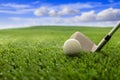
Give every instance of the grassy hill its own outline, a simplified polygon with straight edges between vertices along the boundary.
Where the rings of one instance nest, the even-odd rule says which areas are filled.
[[[105,34],[109,32],[111,28],[100,28],[80,27],[68,27],[60,26],[62,27],[54,26],[43,26],[38,27],[34,27],[17,29],[12,29],[0,30],[0,80],[97,80],[119,80],[120,78],[120,29],[117,31],[109,42],[100,52],[92,53],[88,52],[88,53],[84,52],[80,53],[82,55],[78,57],[69,57],[64,55],[62,48],[64,41],[68,39],[74,32],[79,31],[85,34],[86,35],[93,41],[97,44],[105,35]]]

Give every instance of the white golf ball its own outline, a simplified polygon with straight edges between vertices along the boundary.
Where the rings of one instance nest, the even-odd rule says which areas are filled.
[[[66,40],[63,46],[63,50],[66,55],[74,55],[80,53],[81,50],[81,46],[78,40],[74,39],[69,39],[67,40]]]

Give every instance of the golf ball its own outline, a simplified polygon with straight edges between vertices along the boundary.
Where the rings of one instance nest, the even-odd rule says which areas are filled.
[[[80,53],[81,50],[81,46],[78,40],[74,39],[69,39],[67,40],[66,40],[63,46],[63,50],[66,55],[74,55]]]

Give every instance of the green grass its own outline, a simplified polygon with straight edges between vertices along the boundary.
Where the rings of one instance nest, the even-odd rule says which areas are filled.
[[[117,31],[107,45],[105,45],[103,49],[99,52],[94,53],[86,52],[82,52],[79,57],[69,57],[65,55],[64,54],[62,48],[64,41],[68,39],[74,32],[79,31],[85,34],[86,35],[93,41],[97,44],[105,35],[105,34],[109,32],[111,28],[99,28],[79,27],[63,27],[53,26],[55,27],[49,26],[44,27],[40,26],[42,27],[32,27],[28,28],[14,29],[0,30],[0,80],[119,80],[120,78],[120,36],[119,38],[120,33],[120,29]]]

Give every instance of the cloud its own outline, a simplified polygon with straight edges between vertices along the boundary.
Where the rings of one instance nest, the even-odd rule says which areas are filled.
[[[0,4],[0,13],[13,14],[24,14],[29,13],[34,11],[36,9],[32,8],[32,6],[31,5],[23,4],[9,3],[5,3],[7,4]]]
[[[81,12],[79,10],[69,9],[71,8],[66,8],[66,7],[58,11],[57,9],[52,9],[45,7],[41,7],[39,8],[34,11],[34,15],[39,16],[66,16],[64,15],[68,16],[71,15],[75,15]]]
[[[116,24],[118,22],[116,21],[96,21],[98,22],[94,21],[89,22],[91,21],[85,21],[77,20],[76,17],[66,17],[68,18],[60,17],[48,17],[34,18],[27,18],[15,17],[11,17],[10,16],[9,21],[14,24],[15,22],[16,25],[23,26],[30,26],[45,25],[59,25],[70,26],[74,25],[75,26],[103,26],[107,27],[108,26],[112,26]],[[75,21],[76,20],[78,21]]]
[[[42,25],[77,25],[86,26],[84,25],[89,26],[112,26],[116,24],[118,20],[119,22],[120,18],[120,11],[119,9],[111,8],[107,8],[109,9],[105,9],[101,11],[97,12],[93,10],[89,11],[83,12],[80,14],[76,16],[62,17],[63,16],[59,17],[56,17],[56,15],[58,15],[58,12],[54,10],[50,10],[52,11],[48,14],[51,16],[55,16],[55,17],[51,17],[47,16],[46,18],[42,17],[41,19],[41,16],[38,23],[37,20],[34,22],[37,22],[37,24]],[[63,12],[69,12],[69,9],[68,11],[66,10],[64,11],[63,9]],[[64,13],[64,15],[66,14],[68,13]],[[60,15],[62,15],[61,13]]]
[[[79,10],[76,10],[68,8],[64,7],[66,8],[63,8],[62,10],[58,12],[58,15],[61,15],[59,16],[64,15],[74,15],[79,13]]]
[[[48,15],[48,9],[45,7],[41,7],[39,8],[36,10],[35,10],[34,14],[37,16],[44,16]]]
[[[90,12],[85,12],[83,13],[79,16],[75,16],[75,20],[83,22],[92,22],[96,20],[96,16],[95,11],[88,11]]]
[[[56,11],[53,9],[48,12],[49,16],[58,16],[57,11]]]
[[[97,20],[104,21],[113,21],[120,20],[120,9],[117,9],[110,8],[106,9],[102,11],[97,14]]]
[[[91,22],[104,21],[116,21],[120,20],[120,9],[117,9],[109,8],[104,10],[103,10],[97,13],[94,12],[96,11],[92,11],[84,12],[79,16],[75,16],[74,21],[77,22]]]
[[[13,14],[26,14],[34,11],[34,9],[18,9],[16,10],[0,10],[0,13]]]
[[[92,6],[91,3],[71,3],[69,4],[63,4],[55,6],[53,7],[56,8],[61,8],[59,9],[65,8],[69,8],[76,9],[80,9],[93,8],[93,4]]]
[[[10,16],[9,21],[13,21],[14,23],[12,24],[17,23],[18,23],[18,25],[28,26],[43,25],[62,25],[73,26],[71,25],[78,26],[112,26],[116,24],[120,19],[120,12],[119,14],[120,10],[118,9],[110,8],[97,12],[93,11],[95,10],[83,12],[77,16],[72,16],[66,17],[60,16],[62,17],[58,16],[56,18],[56,15],[58,15],[58,12],[53,9],[54,10],[50,10],[44,7],[42,7],[41,9],[41,13],[40,11],[39,15],[45,15],[43,14],[50,15],[50,16],[43,17],[33,18],[29,18],[15,17],[11,17]],[[45,13],[44,11],[45,9]]]
[[[34,11],[34,14],[37,16],[46,16],[47,13],[47,16],[64,16],[75,15],[80,13],[80,9],[92,8],[93,6],[89,3],[72,3],[74,4],[70,3],[72,4],[67,4],[53,5],[47,5],[41,6]]]
[[[101,12],[101,10],[109,8],[110,6],[115,7],[119,7],[120,3],[120,2],[116,3],[117,2],[110,3],[105,5],[99,2],[89,2],[85,3],[75,3],[67,4],[53,5],[47,5],[41,6],[37,9],[34,11],[34,14],[37,16],[57,16],[55,17],[60,16],[74,16],[72,15],[76,16],[80,16],[78,15],[82,13],[83,18],[85,14],[86,15],[86,14],[83,13],[88,13],[87,16],[89,13],[87,12],[92,11],[94,10],[95,12],[95,14],[99,12]],[[43,7],[47,9],[42,10]],[[99,20],[98,18],[100,17],[96,18]],[[93,13],[92,16],[93,18]]]
[[[22,8],[29,8],[30,6],[31,5],[21,4],[12,3],[9,3],[5,4],[0,4],[0,6],[5,7],[13,8],[17,9]]]
[[[35,6],[34,5],[39,3],[40,2],[35,2],[35,4],[34,3],[29,4],[31,5],[17,4],[13,4],[13,6],[12,7],[12,3],[1,5],[0,3],[0,13],[7,13],[4,15],[11,14],[22,14],[21,17],[14,17],[18,15],[9,15],[13,17],[10,17],[7,23],[8,24],[2,25],[4,26],[8,26],[12,24],[15,24],[12,26],[26,26],[43,25],[67,25],[72,26],[70,25],[87,26],[102,26],[106,25],[107,26],[111,26],[115,24],[116,22],[120,20],[120,11],[119,6],[115,8],[108,8],[111,6],[107,5],[107,7],[100,3],[77,3],[69,4],[51,5],[42,4]],[[26,16],[29,18],[24,18],[27,14],[30,15],[32,14],[33,13],[32,17],[30,16]],[[113,4],[109,4],[113,6],[115,5],[117,5],[120,3],[115,3]],[[40,7],[36,7],[38,6],[39,6]]]

